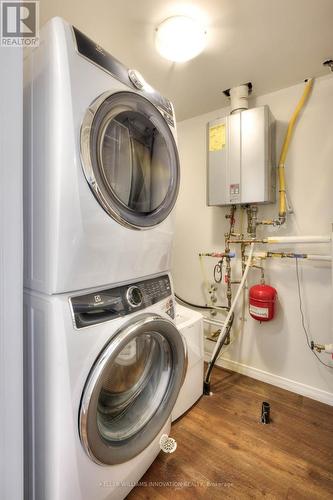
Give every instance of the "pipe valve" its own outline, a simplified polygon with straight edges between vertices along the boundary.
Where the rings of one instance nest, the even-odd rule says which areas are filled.
[[[311,341],[311,349],[316,351],[319,353],[324,352],[328,354],[333,354],[333,344],[318,344]]]

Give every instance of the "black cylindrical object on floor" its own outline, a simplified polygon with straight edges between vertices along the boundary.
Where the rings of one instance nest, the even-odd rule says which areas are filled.
[[[262,402],[261,422],[261,423],[265,424],[269,424],[270,422],[270,404],[267,402]]]

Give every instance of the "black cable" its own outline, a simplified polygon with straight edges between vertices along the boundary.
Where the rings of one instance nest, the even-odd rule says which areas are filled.
[[[191,307],[202,309],[212,310],[217,309],[215,308],[229,310],[229,307],[227,306],[214,306],[200,305],[194,304],[182,298],[178,295],[175,292],[175,296],[178,300]]]
[[[326,363],[322,361],[315,351],[313,349],[311,345],[311,343],[309,339],[309,335],[306,328],[305,323],[303,308],[302,301],[300,284],[299,273],[298,259],[297,257],[295,258],[296,264],[296,272],[297,282],[299,301],[299,306],[301,317],[302,326],[306,337],[307,344],[312,353],[313,353],[320,363],[329,368],[333,368],[333,365],[326,364]]]
[[[213,272],[214,277],[214,281],[217,283],[221,283],[222,279],[222,275],[223,257],[214,267],[214,274]]]

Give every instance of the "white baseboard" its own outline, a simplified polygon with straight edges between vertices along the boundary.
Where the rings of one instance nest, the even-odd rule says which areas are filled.
[[[276,386],[310,398],[327,404],[333,406],[333,393],[332,393],[298,382],[249,366],[238,362],[226,359],[219,359],[215,364],[222,367],[250,377]],[[205,361],[210,361],[210,354],[205,351]]]

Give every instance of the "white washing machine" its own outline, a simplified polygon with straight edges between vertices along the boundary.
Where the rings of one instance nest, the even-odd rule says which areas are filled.
[[[193,406],[203,394],[204,366],[204,344],[203,317],[201,313],[177,304],[175,322],[178,329],[182,335],[186,343],[188,362],[188,366],[185,378],[172,413],[172,420],[176,420]]]
[[[26,402],[25,436],[26,500],[100,500],[123,499],[145,472],[160,451],[160,436],[169,432],[172,410],[185,376],[187,361],[185,343],[174,322],[174,306],[169,275],[162,275],[146,280],[106,289],[98,289],[78,294],[50,296],[33,291],[25,292],[26,358],[25,362]]]
[[[30,51],[25,60],[24,114],[25,258],[25,287],[45,293],[53,294],[85,289],[145,277],[169,270],[173,228],[170,214],[176,201],[179,187],[179,162],[176,143],[175,118],[172,103],[149,86],[138,72],[127,68],[77,29],[59,18],[54,18],[41,30],[39,47]]]

